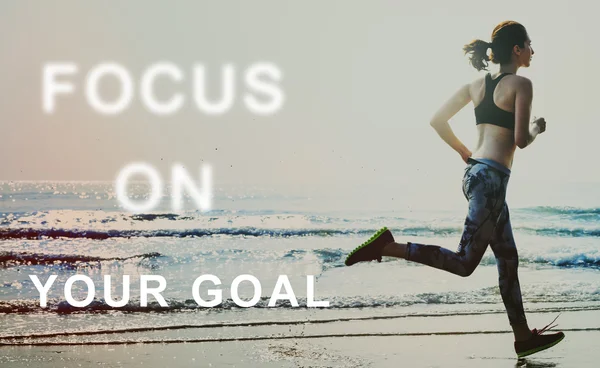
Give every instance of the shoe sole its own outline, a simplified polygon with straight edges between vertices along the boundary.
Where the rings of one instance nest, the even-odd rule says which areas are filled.
[[[388,228],[387,227],[383,227],[383,228],[379,230],[372,236],[366,241],[354,249],[347,257],[345,261],[345,265],[348,265],[348,262],[350,259],[355,253],[369,245],[382,235],[382,234],[388,230]],[[377,258],[378,262],[380,262],[379,258],[378,260]]]
[[[522,358],[533,354],[538,352],[549,348],[552,347],[557,344],[565,338],[564,334],[561,338],[549,344],[533,349],[527,351],[522,353],[517,354],[519,358]]]

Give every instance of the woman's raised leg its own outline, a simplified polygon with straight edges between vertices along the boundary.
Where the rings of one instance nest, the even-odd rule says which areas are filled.
[[[392,243],[383,248],[383,256],[401,257],[411,261],[421,263],[465,277],[470,275],[478,265],[492,239],[496,225],[503,209],[508,176],[484,164],[475,164],[468,167],[463,180],[463,191],[469,203],[468,212],[465,222],[462,236],[457,252],[435,245],[428,245],[410,242],[405,244],[399,243]]]

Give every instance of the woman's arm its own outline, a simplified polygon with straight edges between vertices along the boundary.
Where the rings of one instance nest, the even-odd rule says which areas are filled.
[[[515,142],[518,147],[522,149],[531,144],[535,139],[537,135],[543,133],[546,127],[546,123],[544,118],[540,118],[530,123],[531,108],[533,95],[533,89],[531,81],[526,78],[520,78],[516,94],[515,101]]]
[[[439,109],[431,120],[430,124],[444,141],[457,152],[461,155],[462,159],[466,162],[471,155],[471,151],[456,137],[449,124],[448,121],[465,106],[472,100],[469,91],[470,85],[463,85],[440,109]]]

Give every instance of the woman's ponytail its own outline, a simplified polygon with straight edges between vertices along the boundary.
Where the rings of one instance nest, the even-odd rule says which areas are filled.
[[[487,49],[491,47],[491,43],[482,40],[476,39],[471,42],[463,47],[464,54],[470,53],[471,54],[469,58],[471,63],[478,71],[482,70],[487,70],[488,62],[490,59],[487,53]]]
[[[496,64],[506,64],[511,62],[513,55],[513,49],[516,44],[523,49],[528,38],[527,32],[524,26],[517,22],[513,21],[504,21],[496,26],[492,32],[491,43],[477,39],[466,45],[462,48],[465,54],[470,53],[470,62],[478,71],[483,70],[487,70],[488,62],[490,61]],[[487,54],[487,48],[493,48],[489,57]]]

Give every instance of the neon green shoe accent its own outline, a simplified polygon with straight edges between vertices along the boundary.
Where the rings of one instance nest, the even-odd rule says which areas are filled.
[[[389,229],[387,227],[383,227],[383,228],[379,230],[372,236],[366,241],[354,249],[347,257],[345,261],[346,264],[348,260],[348,259],[361,249],[370,244],[380,236],[386,231]]]

